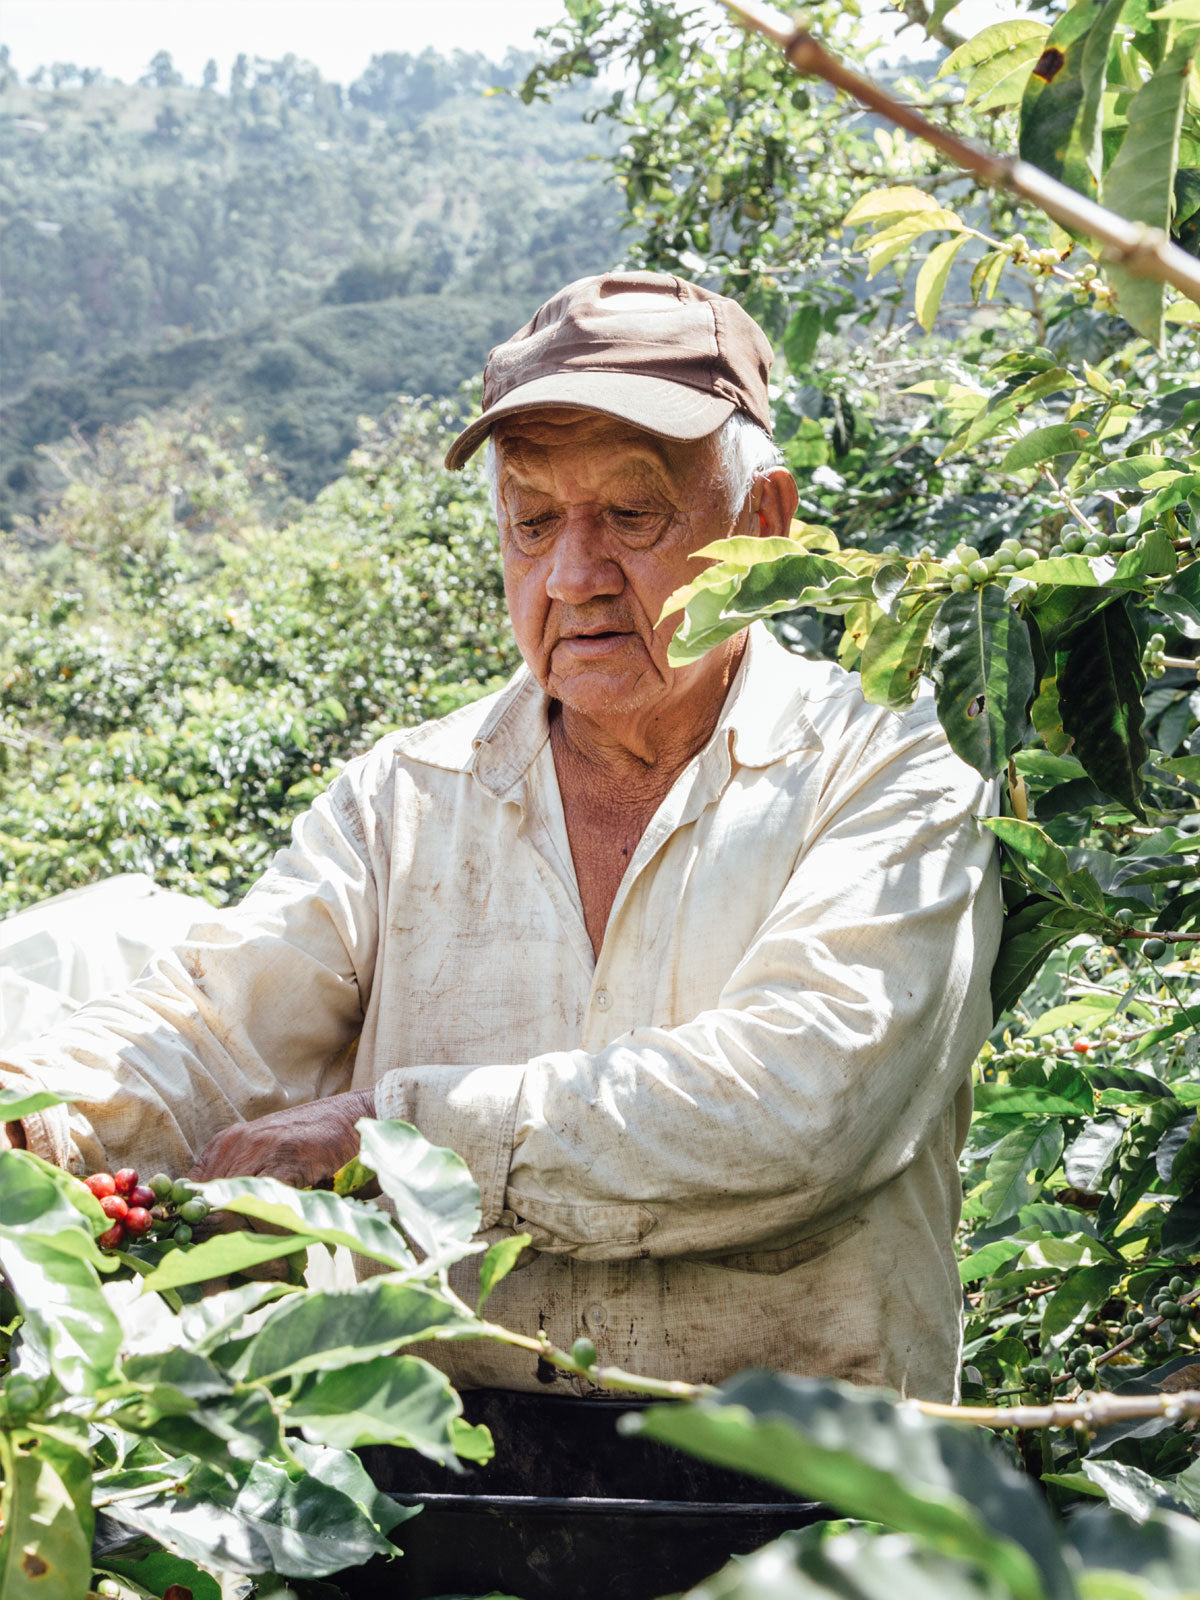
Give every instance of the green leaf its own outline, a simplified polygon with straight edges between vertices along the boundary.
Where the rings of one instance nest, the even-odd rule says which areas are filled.
[[[144,1279],[144,1288],[148,1291],[162,1292],[228,1275],[285,1255],[296,1253],[319,1241],[313,1235],[284,1236],[240,1230],[218,1235],[190,1248],[171,1251]]]
[[[1134,95],[1126,110],[1128,125],[1118,151],[1103,179],[1103,204],[1129,220],[1167,231],[1170,225],[1182,119],[1188,98],[1190,67],[1200,39],[1200,19],[1187,18],[1159,25],[1169,29],[1166,48],[1154,74]],[[1164,284],[1149,277],[1135,275],[1113,261],[1105,270],[1117,295],[1117,310],[1137,331],[1161,348],[1164,334]]]
[[[897,710],[911,703],[920,686],[921,668],[934,618],[935,601],[920,601],[904,614],[893,616],[882,610],[873,622],[864,643],[859,668],[862,691],[868,701]]]
[[[240,1573],[278,1573],[289,1577],[314,1578],[345,1570],[376,1555],[395,1553],[379,1524],[357,1499],[309,1471],[295,1480],[271,1461],[260,1461],[233,1487],[211,1470],[194,1474],[186,1493],[143,1504],[120,1501],[105,1508],[109,1518],[147,1534],[173,1552],[204,1567]],[[311,1448],[297,1444],[306,1466],[312,1461]]]
[[[413,1268],[414,1260],[394,1226],[373,1204],[340,1197],[325,1190],[299,1190],[268,1177],[237,1177],[220,1179],[196,1185],[196,1190],[213,1208],[247,1216],[305,1236],[305,1240],[343,1246],[397,1269]]]
[[[687,1591],[688,1600],[935,1600],[998,1600],[997,1584],[965,1559],[951,1559],[904,1535],[892,1534],[883,1539],[875,1528],[843,1525],[839,1531],[818,1525],[793,1532],[747,1555],[739,1555],[698,1587]]]
[[[444,1374],[420,1358],[384,1356],[308,1379],[293,1399],[288,1410],[288,1424],[299,1426],[308,1442],[348,1449],[374,1444],[385,1444],[415,1449],[420,1455],[448,1466],[454,1466],[453,1422],[461,1414],[461,1402]]]
[[[1177,570],[1177,556],[1170,539],[1162,528],[1155,527],[1148,532],[1134,548],[1123,553],[1118,562],[1115,582],[1120,583],[1131,582],[1135,583],[1148,576],[1169,576]]]
[[[73,1103],[78,1097],[65,1096],[46,1090],[1,1089],[0,1094],[0,1122],[18,1121],[54,1106]]]
[[[1112,1595],[1115,1600],[1134,1600],[1128,1585],[1118,1588],[1112,1574],[1133,1574],[1144,1578],[1146,1587],[1134,1592],[1139,1600],[1191,1600],[1196,1592],[1196,1574],[1200,1569],[1200,1526],[1193,1519],[1158,1511],[1142,1524],[1132,1521],[1128,1516],[1107,1507],[1085,1508],[1067,1520],[1064,1537],[1086,1571],[1087,1595],[1095,1600]]]
[[[1084,1474],[1103,1491],[1110,1504],[1130,1517],[1137,1523],[1143,1523],[1155,1512],[1163,1509],[1188,1512],[1190,1508],[1172,1494],[1169,1487],[1137,1467],[1113,1461],[1085,1459],[1081,1464]]]
[[[1045,35],[1041,33],[983,63],[969,78],[963,93],[964,103],[973,105],[978,113],[1018,104],[1021,100],[1034,66],[1041,56]]]
[[[983,1197],[989,1218],[994,1222],[1000,1222],[1020,1211],[1036,1194],[1036,1175],[1048,1176],[1060,1158],[1063,1147],[1062,1129],[1059,1122],[1030,1119],[1005,1137],[990,1158],[986,1171],[987,1186]]]
[[[1057,655],[1057,675],[1063,728],[1073,741],[1073,751],[1094,783],[1139,817],[1143,816],[1140,798],[1142,786],[1141,768],[1149,753],[1142,733],[1144,673],[1141,661],[1141,646],[1123,602],[1092,612],[1068,635]]]
[[[455,1152],[432,1145],[411,1125],[397,1121],[372,1121],[364,1119],[357,1124],[361,1137],[361,1159],[375,1170],[382,1190],[393,1201],[401,1227],[426,1258],[423,1265],[428,1272],[446,1266],[472,1252],[484,1250],[484,1243],[473,1240],[480,1221],[480,1192],[464,1161]]]
[[[480,1286],[476,1309],[477,1314],[481,1314],[484,1305],[499,1282],[512,1270],[523,1251],[531,1244],[531,1235],[520,1233],[498,1241],[487,1250],[480,1268]]]
[[[734,572],[719,583],[702,581],[706,574],[669,598],[664,606],[664,615],[685,605],[685,614],[668,646],[668,661],[671,666],[685,665],[701,658],[711,649],[746,625],[742,621],[724,617],[724,605],[735,596],[740,583],[740,573]]]
[[[482,1424],[470,1424],[457,1417],[452,1424],[452,1442],[455,1453],[462,1460],[485,1466],[494,1458],[495,1450],[493,1438],[488,1428]]]
[[[224,1600],[219,1582],[195,1564],[158,1548],[139,1556],[136,1560],[105,1554],[102,1569],[141,1585],[154,1595],[163,1595],[172,1584],[178,1584],[192,1591],[193,1600]]]
[[[476,1332],[480,1324],[462,1315],[451,1303],[429,1290],[381,1276],[369,1278],[344,1291],[318,1292],[292,1297],[275,1308],[259,1332],[250,1340],[237,1361],[237,1374],[252,1382],[269,1382],[281,1377],[366,1361],[417,1340],[445,1333]]]
[[[1101,110],[1111,38],[1126,0],[1077,0],[1073,7],[1056,20],[1025,88],[1021,104],[1019,149],[1021,157],[1088,197],[1096,199],[1103,158]]]
[[[84,1421],[62,1413],[51,1423],[9,1429],[0,1452],[3,1468],[5,1521],[0,1541],[0,1594],[7,1600],[72,1600],[87,1593],[92,1569],[91,1550],[94,1518],[91,1503],[91,1461]]]
[[[1025,1036],[1031,1038],[1041,1037],[1060,1028],[1075,1028],[1085,1033],[1108,1022],[1117,1011],[1121,997],[1115,991],[1109,994],[1089,996],[1079,1000],[1051,1008],[1036,1018],[1025,1030]]]
[[[55,1167],[29,1151],[11,1151],[0,1158],[0,1237],[41,1236],[62,1253],[76,1255],[102,1271],[110,1265],[95,1243],[95,1237],[110,1224],[93,1195],[79,1180]]]
[[[1055,367],[1037,373],[1026,381],[1011,388],[1006,385],[952,437],[938,459],[942,462],[953,455],[982,441],[1023,413],[1030,404],[1064,390],[1074,390],[1079,382],[1066,368]]]
[[[1057,887],[1070,904],[1076,907],[1103,913],[1106,904],[1103,892],[1091,873],[1082,868],[1072,868],[1068,855],[1037,824],[1010,817],[982,818],[983,824],[999,837],[1006,846]]]
[[[1047,23],[1031,18],[1020,18],[991,24],[954,49],[940,65],[936,77],[940,78],[980,64],[1031,42],[1041,43],[1050,31]]]
[[[1094,914],[1039,897],[1004,918],[1000,949],[991,975],[991,991],[994,1016],[998,1017],[1012,1008],[1054,950],[1094,920]]]
[[[134,1560],[109,1554],[104,1557],[103,1569],[145,1587],[151,1594],[162,1595],[174,1582],[192,1591],[193,1600],[224,1600],[218,1580],[192,1563],[163,1550],[152,1550]]]
[[[931,329],[936,318],[955,256],[970,236],[964,233],[936,245],[923,263],[918,274],[915,291],[915,309],[918,322],[927,332]]]
[[[1106,463],[1102,466],[1081,485],[1078,492],[1081,496],[1099,492],[1138,489],[1145,480],[1159,476],[1169,464],[1162,455],[1136,454]]]
[[[1016,442],[1007,452],[1001,464],[1003,471],[1023,470],[1063,454],[1077,454],[1094,441],[1090,431],[1071,424],[1054,424],[1033,429]]]
[[[334,1174],[332,1181],[333,1193],[340,1197],[346,1197],[365,1187],[374,1180],[374,1174],[355,1157],[347,1163]]]
[[[823,324],[823,315],[820,305],[809,303],[799,307],[792,316],[784,333],[783,346],[785,358],[792,373],[801,373],[811,362]]]
[[[886,1396],[826,1381],[749,1371],[723,1386],[714,1398],[691,1404],[658,1405],[624,1420],[625,1430],[690,1452],[726,1468],[759,1476],[797,1495],[820,1500],[847,1516],[874,1521],[917,1537],[944,1556],[957,1556],[986,1571],[1017,1600],[1069,1600],[1075,1593],[1061,1557],[1050,1514],[1029,1481],[968,1430],[897,1409]]]
[[[1094,1107],[1093,1096],[1088,1092],[1086,1104],[1033,1085],[983,1084],[975,1092],[975,1104],[978,1112],[1013,1114],[1075,1116],[1091,1113]]]
[[[990,1242],[958,1260],[959,1280],[965,1285],[990,1276],[1016,1258],[1023,1251],[1026,1240],[1014,1236]]]
[[[938,202],[931,194],[911,186],[896,186],[885,189],[872,191],[857,201],[843,219],[843,227],[855,227],[867,222],[877,223],[890,222],[918,213],[940,210]]]
[[[939,719],[956,754],[987,777],[1000,773],[1008,755],[1022,740],[1026,723],[1026,711],[1034,690],[1034,661],[1027,627],[996,586],[988,584],[963,595],[952,594],[941,604],[933,625],[934,656],[932,670]]]
[[[1106,1301],[1122,1274],[1121,1265],[1103,1262],[1079,1267],[1072,1271],[1049,1299],[1042,1319],[1041,1334],[1043,1348],[1060,1348],[1071,1340],[1090,1318]]]
[[[7,1278],[24,1317],[22,1338],[71,1395],[91,1394],[114,1378],[114,1361],[121,1342],[121,1327],[105,1298],[95,1268],[85,1259],[31,1233],[17,1237],[0,1235],[0,1267]],[[6,1154],[0,1165],[7,1165],[12,1156]]]

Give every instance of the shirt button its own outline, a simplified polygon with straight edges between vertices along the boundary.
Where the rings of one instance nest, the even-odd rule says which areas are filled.
[[[597,1009],[602,1011],[606,1011],[610,1009],[612,1002],[612,998],[610,993],[606,988],[601,988],[595,993],[594,1002]]]
[[[603,1304],[597,1303],[587,1307],[584,1313],[584,1319],[589,1326],[597,1330],[602,1330],[606,1326],[607,1318],[607,1313]]]

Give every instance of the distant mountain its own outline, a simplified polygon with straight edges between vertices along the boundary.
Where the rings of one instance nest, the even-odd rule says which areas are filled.
[[[122,86],[61,63],[37,83],[21,83],[0,58],[0,313],[5,334],[0,393],[0,523],[33,506],[50,481],[34,450],[66,433],[205,396],[267,439],[295,492],[310,495],[333,475],[354,438],[355,417],[380,410],[397,393],[449,394],[553,288],[618,258],[620,200],[602,184],[607,132],[584,121],[590,94],[578,90],[527,106],[496,88],[519,82],[529,62],[514,56],[500,66],[461,52],[448,57],[376,56],[361,78],[344,90],[295,58],[236,62],[227,92],[183,85],[163,52],[138,86]]]

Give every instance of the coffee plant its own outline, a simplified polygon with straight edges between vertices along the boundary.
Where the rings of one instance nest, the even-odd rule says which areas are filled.
[[[801,486],[801,516],[788,539],[723,541],[685,591],[673,658],[683,663],[760,617],[797,650],[837,654],[873,702],[899,709],[930,693],[954,750],[993,781],[1007,925],[993,980],[996,1023],[975,1067],[977,1109],[962,1160],[963,1402],[957,1411],[826,1382],[750,1373],[712,1392],[686,1389],[630,1422],[656,1439],[826,1503],[837,1517],[737,1563],[694,1592],[695,1600],[922,1594],[1052,1600],[1174,1600],[1200,1591],[1200,1320],[1200,440],[1199,307],[943,163],[914,138],[795,75],[772,46],[661,0],[569,0],[525,97],[623,65],[607,111],[624,140],[611,161],[629,210],[631,264],[680,271],[740,296],[780,343],[776,437]],[[654,1382],[598,1368],[586,1338],[567,1353],[484,1321],[481,1302],[522,1243],[492,1247],[474,1309],[450,1293],[445,1268],[470,1251],[477,1199],[462,1164],[400,1125],[364,1124],[362,1163],[395,1202],[402,1232],[348,1192],[295,1192],[259,1179],[220,1180],[185,1194],[123,1172],[102,1196],[21,1152],[0,1157],[0,1246],[10,1344],[0,1430],[0,1591],[9,1596],[105,1594],[219,1600],[268,1573],[313,1582],[402,1544],[404,1530],[350,1453],[366,1441],[405,1445],[448,1465],[486,1456],[437,1370],[400,1350],[413,1338],[503,1338],[599,1385],[654,1394]],[[513,661],[482,484],[441,474],[432,456],[451,407],[406,408],[365,438],[345,477],[279,527],[260,507],[262,460],[235,461],[209,433],[176,472],[120,476],[68,455],[59,521],[7,545],[0,654],[0,905],[4,910],[129,865],[221,901],[238,895],[336,764],[395,723],[434,715],[498,683]],[[932,83],[890,75],[889,89],[1193,250],[1200,205],[1196,1],[1078,0],[956,39]],[[347,1244],[386,1270],[338,1294],[303,1287],[298,1261],[318,1244]],[[818,3],[809,20],[855,57],[847,10]],[[284,1231],[216,1233],[192,1206],[212,1206]],[[946,40],[946,9],[909,0],[904,13]],[[270,1260],[291,1264],[286,1282],[235,1281]],[[170,458],[179,434],[142,438]]]

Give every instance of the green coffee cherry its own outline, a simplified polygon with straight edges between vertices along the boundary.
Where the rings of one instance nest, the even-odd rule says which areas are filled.
[[[195,1197],[183,1203],[180,1208],[179,1214],[184,1224],[196,1224],[204,1220],[208,1215],[211,1208],[206,1201],[199,1197]]]
[[[586,1337],[580,1337],[574,1341],[571,1351],[571,1356],[576,1365],[586,1371],[595,1367],[598,1357],[597,1349],[593,1341]]]
[[[193,1186],[185,1180],[176,1180],[171,1186],[170,1193],[170,1200],[177,1205],[181,1205],[192,1198],[195,1192]]]
[[[12,1373],[8,1378],[4,1388],[4,1400],[10,1415],[25,1415],[35,1410],[40,1402],[40,1389],[38,1384],[25,1373]]]
[[[148,1186],[160,1201],[169,1198],[173,1187],[173,1180],[166,1174],[161,1172],[150,1178]]]
[[[1144,941],[1142,948],[1147,959],[1154,961],[1161,959],[1166,953],[1167,947],[1164,941],[1158,938],[1152,938]]]
[[[184,1245],[191,1243],[192,1239],[192,1228],[185,1222],[180,1222],[173,1231],[173,1239],[177,1244]]]
[[[973,584],[983,584],[991,575],[991,570],[988,563],[980,558],[970,562],[967,568],[967,575]]]
[[[1020,550],[1016,557],[1016,565],[1019,570],[1024,570],[1036,563],[1040,558],[1036,550],[1026,548]]]
[[[965,572],[960,572],[951,577],[950,586],[954,593],[963,594],[969,592],[973,586],[971,578]]]

